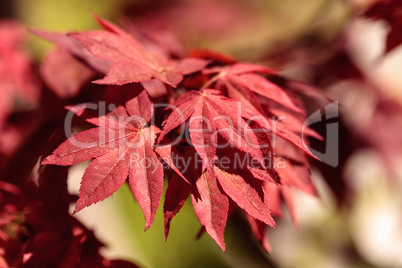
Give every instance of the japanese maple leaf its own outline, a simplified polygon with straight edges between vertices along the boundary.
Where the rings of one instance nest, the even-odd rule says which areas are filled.
[[[190,160],[182,172],[178,172],[179,175],[173,176],[169,183],[166,193],[164,206],[165,226],[165,237],[167,237],[169,230],[171,221],[181,208],[191,193],[193,206],[200,223],[204,226],[206,231],[216,242],[221,249],[225,251],[224,235],[224,231],[228,217],[229,203],[232,201],[245,211],[251,217],[271,226],[275,225],[270,212],[268,203],[268,199],[264,192],[262,181],[256,179],[248,173],[238,170],[235,172],[223,169],[218,163],[214,164],[203,172],[194,166],[196,154],[192,156],[187,153],[185,158]],[[169,151],[168,146],[162,146],[157,148],[158,154],[163,155],[163,159],[175,170],[178,170],[168,153]],[[185,180],[179,177],[186,176]]]
[[[211,167],[212,163],[216,160],[216,148],[219,146],[233,146],[241,150],[262,161],[263,157],[258,140],[253,131],[243,118],[241,118],[242,108],[238,106],[238,102],[217,94],[217,90],[204,90],[203,92],[191,91],[183,95],[176,100],[175,105],[177,107],[164,122],[164,126],[159,138],[160,142],[165,135],[186,121],[189,120],[189,128],[190,138],[193,145],[203,161],[203,167]],[[217,144],[218,134],[226,140],[229,144]]]
[[[145,47],[131,35],[115,25],[96,16],[97,21],[105,30],[90,31],[82,33],[73,33],[68,35],[80,41],[94,56],[113,63],[106,76],[102,79],[94,81],[95,83],[102,84],[121,85],[136,82],[141,82],[148,81],[154,78],[174,87],[182,80],[184,75],[199,71],[206,66],[207,61],[198,59],[186,58],[179,60],[173,60],[168,58],[165,54],[150,50]]]
[[[82,179],[79,197],[75,210],[75,213],[90,205],[105,199],[118,190],[128,177],[129,185],[143,212],[146,220],[145,229],[149,228],[153,221],[163,189],[163,169],[153,149],[155,137],[159,130],[156,126],[145,127],[152,116],[153,106],[145,90],[135,92],[133,87],[132,95],[128,96],[125,106],[119,106],[105,116],[86,118],[87,121],[99,127],[84,131],[70,138],[59,146],[52,154],[43,160],[41,164],[48,164],[68,166],[90,159],[95,158],[86,170]]]
[[[212,170],[206,170],[200,177],[196,179],[192,187],[179,177],[173,177],[169,184],[166,194],[164,207],[165,217],[165,236],[167,237],[171,220],[181,208],[189,195],[191,194],[192,203],[196,214],[200,222],[205,228],[207,232],[225,252],[224,231],[228,217],[229,201],[232,200],[253,218],[274,227],[275,225],[270,213],[269,207],[260,196],[255,183],[247,181],[243,177],[236,174],[229,173],[215,166]]]
[[[246,98],[251,99],[255,92],[260,95],[273,100],[291,109],[298,111],[301,109],[295,105],[291,99],[282,88],[281,88],[267,79],[261,76],[260,74],[270,74],[268,75],[276,74],[276,71],[267,67],[250,63],[236,63],[231,65],[222,67],[217,67],[204,70],[203,73],[208,74],[216,74],[210,81],[209,83],[220,81],[229,86],[227,86],[228,93],[235,95],[237,90],[244,88],[250,92],[242,93],[243,94],[252,95]]]
[[[215,166],[212,172],[207,170],[196,182],[196,186],[197,192],[192,191],[192,201],[194,209],[201,223],[205,228],[207,232],[224,251],[223,231],[227,221],[229,205],[227,199],[229,198],[233,201],[248,214],[255,219],[259,220],[273,227],[275,226],[268,204],[264,202],[259,193],[263,191],[255,181],[247,180],[241,175],[230,173]],[[201,195],[199,198],[197,194]]]
[[[259,122],[261,129],[266,129],[290,142],[314,158],[315,157],[306,147],[300,135],[293,133],[295,126],[287,127],[282,127],[283,124],[278,125],[279,120],[276,121],[270,116],[273,111],[269,109],[264,109],[261,102],[256,93],[277,106],[281,116],[286,116],[290,113],[305,118],[303,110],[300,104],[295,103],[295,100],[280,87],[259,74],[275,74],[274,70],[263,66],[247,63],[237,63],[232,65],[223,67],[218,67],[204,70],[205,74],[217,73],[205,86],[209,86],[214,83],[216,88],[225,88],[229,97],[240,102],[244,108],[242,111],[242,116],[253,120]],[[308,128],[305,128],[303,134],[319,138],[319,136]],[[304,120],[297,124],[300,126],[300,130]],[[287,113],[281,113],[281,110],[290,111]]]

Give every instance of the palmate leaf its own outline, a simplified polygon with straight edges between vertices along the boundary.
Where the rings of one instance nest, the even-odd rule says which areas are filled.
[[[265,225],[274,227],[275,223],[271,216],[271,212],[267,203],[267,197],[264,191],[262,182],[236,174],[230,173],[216,166],[207,169],[197,178],[190,179],[191,185],[184,181],[178,176],[173,177],[169,184],[165,198],[164,212],[165,220],[165,238],[168,235],[171,221],[181,208],[191,192],[192,203],[196,214],[200,222],[205,228],[206,232],[211,236],[222,250],[225,251],[224,235],[224,231],[229,214],[229,201],[232,200],[252,218],[259,221]]]
[[[211,169],[207,170],[197,179],[191,195],[194,209],[200,222],[205,228],[206,232],[213,238],[223,251],[225,251],[224,234],[224,229],[227,221],[229,208],[229,201],[232,200],[248,214],[254,219],[259,220],[265,224],[274,227],[275,225],[269,209],[268,204],[264,203],[264,196],[259,196],[264,194],[262,187],[256,181],[246,180],[242,176],[227,172],[216,166]]]
[[[228,88],[229,91],[233,91],[237,89],[236,86],[243,87],[252,92],[273,100],[277,101],[286,107],[300,112],[300,108],[295,105],[285,91],[274,83],[264,78],[259,74],[276,74],[276,71],[267,67],[250,63],[237,63],[223,67],[218,67],[204,70],[203,73],[208,74],[217,74],[210,81],[221,81],[234,86]]]
[[[227,141],[229,146],[233,146],[249,154],[262,162],[263,156],[259,147],[259,143],[257,138],[253,131],[243,118],[241,118],[242,108],[238,106],[238,102],[217,94],[218,92],[214,90],[204,90],[203,92],[191,91],[178,98],[174,105],[178,108],[173,110],[164,123],[164,126],[159,138],[159,142],[163,139],[165,135],[183,123],[189,120],[190,125],[189,129],[191,142],[203,161],[204,167],[211,167],[212,163],[216,160],[216,151],[218,134]]]
[[[196,165],[197,161],[197,155],[195,149],[187,147],[185,157],[177,152],[173,153],[169,145],[157,147],[156,151],[164,157],[162,157],[167,164],[181,176],[175,175],[169,182],[165,198],[164,212],[165,222],[165,237],[169,234],[170,223],[173,218],[179,211],[190,194],[195,212],[200,222],[204,227],[206,231],[215,241],[222,250],[225,250],[224,235],[224,230],[228,217],[229,203],[232,201],[254,219],[261,221],[265,225],[276,226],[271,216],[268,197],[265,193],[264,188],[265,179],[256,178],[249,171],[241,171],[247,167],[238,167],[240,170],[234,170],[229,167],[227,170],[220,166],[219,160],[202,171],[200,167]],[[178,157],[184,157],[188,160],[188,164],[179,170],[176,166]],[[219,155],[222,155],[221,151],[229,151],[226,149],[220,149]],[[194,151],[193,156],[188,152]],[[233,155],[230,151],[227,155]],[[269,176],[266,170],[266,176]]]
[[[100,24],[105,30],[90,31],[81,33],[71,33],[69,36],[79,41],[95,56],[106,61],[113,63],[107,74],[103,79],[94,81],[99,84],[120,85],[136,82],[141,82],[148,81],[154,78],[175,88],[182,79],[184,75],[199,71],[205,67],[208,62],[204,60],[192,58],[186,58],[179,60],[172,60],[162,53],[149,50],[140,43],[132,36],[124,30],[109,22],[98,17],[95,17]]]
[[[242,106],[242,116],[248,119],[258,122],[261,129],[266,129],[278,136],[288,141],[296,146],[312,157],[316,158],[306,147],[300,135],[294,133],[294,131],[299,132],[303,131],[306,136],[311,136],[317,138],[321,138],[319,135],[307,127],[302,130],[302,127],[305,117],[303,109],[288,93],[292,93],[286,91],[274,83],[263,77],[261,74],[276,75],[276,71],[267,67],[250,63],[236,63],[228,66],[211,68],[203,71],[206,74],[215,74],[205,85],[210,86],[215,83],[215,88],[225,89],[229,97],[240,102]],[[275,120],[272,115],[284,117],[288,126],[283,127],[280,120]],[[308,88],[306,93],[315,93],[313,89]],[[271,105],[267,108],[262,105],[267,103]],[[263,104],[260,100],[261,96],[265,100]]]
[[[245,122],[247,118],[253,116],[247,106],[241,106],[239,102],[219,95],[219,91],[206,89],[200,92],[196,91],[187,92],[176,100],[174,109],[164,123],[163,129],[159,137],[159,143],[163,143],[164,137],[182,124],[188,121],[189,137],[195,151],[202,160],[203,166],[200,170],[181,170],[175,166],[174,160],[178,154],[170,144],[158,146],[156,150],[161,157],[178,175],[174,177],[169,184],[165,200],[165,233],[167,237],[171,220],[181,208],[191,191],[193,207],[201,223],[207,232],[223,250],[225,249],[223,234],[228,215],[227,211],[229,206],[227,200],[232,200],[252,218],[256,226],[255,230],[262,232],[262,226],[275,226],[269,207],[270,199],[265,193],[265,183],[275,186],[277,174],[272,167],[264,169],[266,160],[274,155],[269,134],[258,130],[269,131],[253,121]],[[234,161],[234,154],[240,154],[244,156],[249,156],[259,163],[259,167],[244,165],[227,170],[218,166],[221,157],[230,159]],[[268,250],[267,240],[260,240]],[[222,140],[228,141],[221,149]],[[190,168],[195,168],[190,164]]]
[[[86,170],[82,179],[79,197],[74,211],[77,212],[90,205],[105,199],[118,190],[128,177],[129,185],[145,216],[146,223],[145,229],[149,228],[154,218],[163,189],[163,169],[153,148],[156,135],[159,131],[155,126],[145,126],[152,116],[152,105],[145,90],[141,90],[128,99],[124,107],[120,106],[105,116],[86,119],[90,123],[95,124],[99,127],[84,131],[72,137],[63,143],[49,156],[43,160],[41,164],[65,165],[73,165],[79,162],[95,158]]]

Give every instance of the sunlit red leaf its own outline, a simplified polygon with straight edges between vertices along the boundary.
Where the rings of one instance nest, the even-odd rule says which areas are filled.
[[[86,170],[82,179],[79,198],[76,206],[75,213],[86,207],[108,197],[118,190],[128,177],[130,186],[144,213],[146,221],[146,230],[150,226],[154,218],[162,192],[163,180],[163,172],[161,164],[153,150],[154,140],[158,131],[157,127],[144,127],[152,115],[152,104],[147,97],[147,93],[143,90],[134,96],[129,96],[125,106],[120,106],[105,116],[97,118],[89,118],[88,121],[99,126],[95,128],[79,133],[63,143],[49,156],[43,160],[41,164],[72,165],[85,160],[96,158]]]

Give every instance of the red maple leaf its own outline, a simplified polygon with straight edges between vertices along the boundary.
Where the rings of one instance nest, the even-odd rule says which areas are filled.
[[[170,59],[164,54],[159,51],[149,50],[131,35],[122,29],[111,23],[98,17],[95,17],[99,23],[105,30],[91,31],[80,33],[73,33],[68,35],[78,40],[94,55],[113,64],[107,74],[103,79],[94,81],[99,84],[104,84],[121,85],[136,82],[148,81],[154,78],[174,87],[182,80],[184,75],[199,71],[205,67],[208,61],[192,58],[186,58],[179,60],[174,60]]]
[[[126,100],[125,106],[119,106],[105,116],[88,118],[82,117],[89,122],[98,126],[75,135],[60,145],[52,154],[43,160],[41,164],[72,165],[90,159],[95,158],[86,170],[82,179],[79,197],[75,210],[75,213],[90,205],[105,199],[118,190],[128,177],[128,182],[135,197],[138,201],[145,216],[147,230],[153,221],[163,189],[163,169],[153,149],[154,142],[158,128],[154,126],[145,127],[152,117],[153,106],[145,90],[140,87],[133,86]]]
[[[227,86],[228,94],[236,95],[237,94],[248,95],[247,99],[254,98],[254,93],[256,93],[267,98],[278,102],[288,108],[300,111],[300,108],[296,106],[284,90],[275,84],[261,76],[260,74],[266,74],[270,75],[278,73],[276,71],[267,67],[250,63],[236,63],[231,65],[222,67],[217,67],[204,70],[203,73],[208,74],[217,73],[210,81],[210,82],[220,81]],[[259,106],[254,101],[253,105]],[[247,91],[243,92],[245,88]]]
[[[212,163],[216,160],[216,152],[218,133],[233,146],[241,150],[262,161],[263,156],[259,147],[259,143],[252,129],[241,116],[242,112],[242,107],[238,107],[239,102],[233,100],[220,95],[218,91],[214,90],[204,90],[201,92],[195,91],[191,91],[185,94],[176,100],[175,105],[177,107],[164,122],[164,126],[159,138],[160,142],[166,134],[189,119],[189,126],[190,138],[193,145],[203,161],[204,167],[211,167]]]
[[[203,90],[202,92],[191,91],[178,98],[175,103],[176,107],[165,121],[163,130],[159,138],[160,143],[167,134],[185,122],[189,121],[189,129],[190,139],[195,151],[202,160],[203,167],[199,168],[192,163],[183,168],[183,172],[175,165],[172,154],[177,154],[172,150],[171,145],[160,146],[156,150],[165,162],[175,170],[184,180],[174,177],[169,183],[165,201],[165,235],[167,236],[171,219],[177,214],[191,191],[193,206],[198,218],[208,233],[224,251],[225,247],[223,235],[228,215],[230,199],[254,218],[274,227],[267,200],[264,196],[262,180],[273,181],[270,174],[272,171],[264,169],[264,150],[259,146],[270,143],[269,136],[256,134],[253,129],[242,117],[242,107],[238,107],[238,102],[219,95],[217,90]],[[230,157],[232,161],[236,153],[244,156],[248,155],[255,159],[261,169],[248,166],[239,166],[236,171],[229,167],[224,168],[219,165],[219,158]],[[229,143],[222,145],[222,139]],[[191,159],[191,156],[186,155],[185,159]],[[258,170],[259,175],[255,175]]]
[[[263,189],[262,181],[257,179],[249,173],[240,170],[234,171],[226,170],[220,166],[218,161],[209,168],[203,171],[195,165],[197,163],[195,151],[192,156],[190,152],[193,150],[187,146],[185,157],[189,162],[179,174],[187,178],[184,180],[178,176],[173,176],[169,183],[166,193],[164,206],[165,226],[165,238],[168,235],[171,221],[182,207],[190,194],[195,212],[200,222],[204,227],[207,233],[213,238],[223,251],[225,250],[224,235],[224,231],[229,214],[230,206],[230,202],[232,202],[244,210],[252,218],[274,227],[275,225],[271,215],[268,203],[268,199]],[[156,148],[158,154],[163,155],[163,159],[174,169],[177,168],[171,159],[175,158],[167,154],[169,145]]]
[[[271,75],[277,73],[276,71],[267,67],[250,63],[236,63],[228,66],[218,67],[204,70],[203,73],[208,74],[212,74],[217,73],[206,83],[204,87],[209,86],[215,83],[216,88],[224,88],[230,98],[239,101],[244,107],[242,116],[258,122],[261,128],[265,128],[276,135],[290,142],[314,158],[316,157],[306,148],[300,135],[296,135],[293,131],[301,132],[305,116],[301,104],[291,96],[293,92],[288,92],[279,86],[260,75],[265,74]],[[280,120],[275,120],[269,115],[282,116],[286,117],[287,126],[283,128]],[[320,138],[320,136],[308,128],[303,129],[305,135]],[[270,106],[267,108],[262,107],[262,104],[268,102]],[[306,89],[308,95],[313,89]],[[271,105],[276,107],[272,110]]]

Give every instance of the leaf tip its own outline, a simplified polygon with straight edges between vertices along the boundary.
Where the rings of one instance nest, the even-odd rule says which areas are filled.
[[[169,229],[167,228],[165,228],[164,233],[165,237],[165,241],[166,243],[169,235]]]
[[[88,11],[90,12],[90,13],[93,18],[98,21],[100,18],[98,14],[93,10],[92,9]]]
[[[152,220],[146,220],[144,231],[147,231],[150,227],[152,223]]]
[[[104,81],[104,78],[100,79],[98,79],[91,82],[91,83],[101,85],[105,85],[108,83]]]
[[[43,165],[50,165],[54,163],[54,161],[51,161],[53,160],[51,159],[55,157],[52,155],[50,155],[48,156],[42,160],[40,164]]]
[[[164,225],[164,229],[165,241],[166,243],[169,234],[170,228],[170,219],[168,219],[165,217]]]
[[[218,245],[225,254],[226,250],[225,243],[223,242],[221,243],[218,244]]]
[[[79,198],[76,203],[75,210],[74,208],[73,215],[79,212],[88,205],[85,205],[82,200],[83,199]]]

